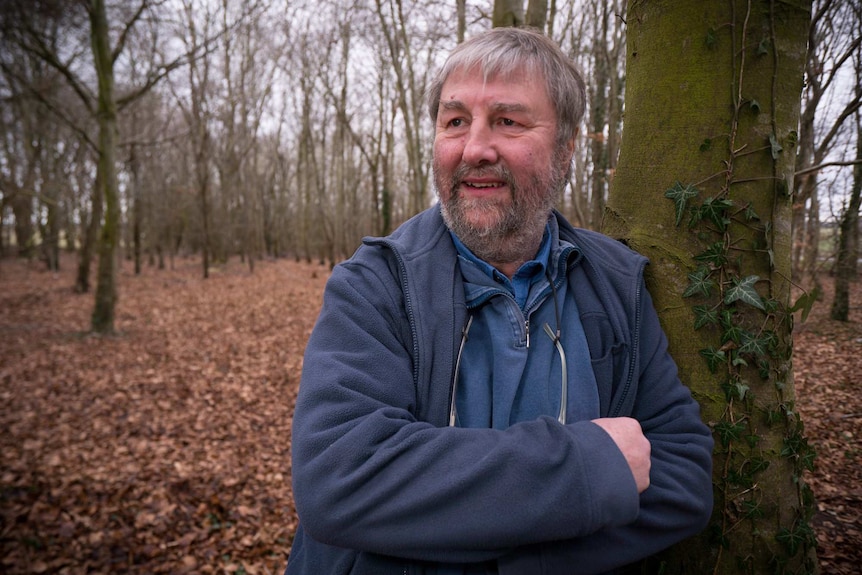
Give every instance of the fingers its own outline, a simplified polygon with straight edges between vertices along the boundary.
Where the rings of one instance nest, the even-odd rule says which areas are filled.
[[[626,417],[602,418],[593,420],[593,422],[603,428],[611,437],[624,456],[637,485],[638,493],[642,493],[650,484],[649,474],[651,463],[650,457],[651,447],[649,441],[644,435],[639,422],[634,419]]]

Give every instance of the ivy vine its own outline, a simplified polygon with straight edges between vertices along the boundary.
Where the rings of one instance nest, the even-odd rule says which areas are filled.
[[[722,416],[713,426],[721,472],[716,482],[720,505],[712,531],[722,550],[732,551],[729,536],[742,522],[763,518],[761,476],[778,456],[789,461],[797,491],[795,515],[792,525],[781,527],[774,537],[785,554],[771,557],[775,573],[814,573],[816,568],[808,559],[816,541],[809,522],[813,512],[813,496],[801,476],[814,466],[815,452],[805,438],[803,425],[788,394],[792,346],[790,336],[793,313],[801,310],[804,321],[817,296],[806,292],[789,308],[774,295],[772,279],[744,273],[750,261],[766,262],[771,272],[775,271],[772,221],[757,214],[752,203],[741,203],[731,198],[730,190],[747,180],[735,176],[735,161],[746,154],[768,154],[773,163],[773,201],[786,201],[790,187],[778,174],[777,164],[786,146],[794,147],[798,136],[793,132],[781,142],[776,129],[773,82],[772,106],[772,132],[756,150],[735,142],[743,114],[763,114],[765,106],[756,98],[744,96],[745,51],[734,46],[734,112],[726,139],[728,151],[723,170],[698,183],[677,182],[664,193],[673,202],[677,227],[685,221],[704,247],[693,259],[695,268],[689,275],[683,297],[698,301],[692,305],[694,330],[711,330],[717,334],[715,345],[699,350],[710,372],[721,378],[724,404]],[[779,425],[783,439],[780,449],[766,444],[756,430],[764,423],[772,429]],[[772,36],[754,42],[754,58],[776,57]],[[702,184],[724,177],[716,194],[708,196],[700,189]],[[716,29],[706,33],[706,47],[711,50],[717,42]],[[712,150],[716,140],[707,138],[700,146],[701,153]],[[774,397],[756,398],[753,389],[770,390]],[[791,563],[802,566],[793,571],[789,564],[801,553],[802,559]],[[751,558],[737,557],[739,564],[747,565]],[[748,31],[743,27],[741,38],[748,38]]]

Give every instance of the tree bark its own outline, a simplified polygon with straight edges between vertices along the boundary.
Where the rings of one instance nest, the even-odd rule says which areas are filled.
[[[791,355],[790,270],[790,222],[795,153],[810,7],[809,1],[732,0],[724,3],[695,0],[631,0],[627,14],[626,118],[618,163],[602,229],[650,258],[647,282],[684,382],[689,385],[715,435],[714,474],[715,507],[710,527],[703,533],[644,563],[645,572],[736,574],[810,573],[816,570],[813,533],[807,523],[813,510],[810,493],[801,478],[814,460],[795,412]]]
[[[91,328],[98,333],[110,333],[114,331],[115,308],[117,300],[117,269],[116,248],[118,243],[120,222],[117,178],[115,161],[117,114],[114,96],[113,58],[108,35],[108,25],[104,0],[92,0],[90,8],[91,36],[92,47],[99,87],[98,93],[97,116],[99,128],[98,155],[99,188],[105,203],[105,218],[100,235],[99,248],[99,262],[94,310],[91,319]]]
[[[492,27],[520,27],[524,25],[524,11],[523,0],[495,0],[492,18]]]
[[[850,308],[849,293],[850,283],[855,280],[858,251],[858,232],[860,205],[862,205],[862,126],[859,122],[859,116],[857,112],[857,134],[856,159],[861,163],[854,166],[853,179],[853,185],[849,200],[841,219],[839,233],[839,239],[834,290],[834,298],[830,314],[832,319],[845,322],[849,320],[849,312]]]
[[[548,0],[529,0],[525,16],[525,25],[542,31],[545,31],[548,15]]]

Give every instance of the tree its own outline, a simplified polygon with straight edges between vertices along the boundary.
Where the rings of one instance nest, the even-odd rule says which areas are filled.
[[[645,564],[664,573],[813,573],[816,569],[813,532],[808,524],[814,502],[801,476],[814,462],[794,406],[793,374],[791,369],[790,228],[795,153],[811,6],[809,0],[736,0],[725,2],[631,0],[627,15],[626,117],[619,159],[602,230],[651,258],[647,281],[684,381],[690,386],[716,439],[714,474],[715,509],[709,530]]]
[[[24,51],[55,71],[66,83],[86,112],[84,119],[73,117],[64,103],[47,99],[31,88],[31,93],[66,124],[76,130],[91,147],[97,158],[96,187],[93,192],[91,226],[99,226],[102,205],[104,205],[104,216],[99,235],[99,260],[94,308],[90,325],[95,332],[108,333],[114,330],[114,315],[117,298],[117,269],[116,252],[120,238],[120,202],[116,160],[117,132],[117,119],[119,111],[149,91],[172,70],[182,64],[181,59],[166,63],[158,62],[148,69],[144,81],[119,97],[115,95],[114,69],[135,27],[153,8],[149,0],[141,0],[137,5],[117,7],[120,32],[112,46],[110,25],[105,0],[70,3],[50,0],[38,5],[37,11],[22,0],[9,0],[4,7],[5,11],[4,30],[12,23],[17,45]],[[47,30],[56,33],[62,23],[67,30],[77,32],[85,27],[80,19],[82,9],[88,25],[88,34],[70,34],[68,43],[56,41],[56,34],[46,35],[44,28],[33,26],[34,18],[45,18],[54,25]],[[88,288],[89,246],[82,253],[80,269],[85,276],[77,282],[84,292]],[[92,67],[82,66],[84,40],[89,43]],[[94,139],[84,123],[96,119],[98,134]],[[95,72],[95,87],[89,81]]]
[[[849,318],[849,284],[856,277],[859,236],[859,217],[862,204],[862,120],[857,110],[856,115],[856,159],[857,163],[854,167],[852,189],[845,209],[840,221],[839,230],[839,242],[836,266],[835,291],[830,314],[832,319],[846,322]],[[857,84],[857,91],[862,89]],[[857,71],[860,66],[857,61]]]
[[[842,72],[845,65],[853,63],[853,57],[859,53],[862,40],[857,31],[862,23],[859,7],[851,3],[834,0],[816,0],[808,36],[808,53],[805,73],[806,83],[800,122],[799,145],[795,191],[793,231],[794,237],[793,265],[794,279],[819,289],[817,277],[821,226],[821,199],[817,193],[821,169],[826,160],[842,142],[842,127],[862,105],[862,94],[857,90],[850,90],[843,86]]]

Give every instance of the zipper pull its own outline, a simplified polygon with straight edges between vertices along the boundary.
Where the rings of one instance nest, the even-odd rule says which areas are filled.
[[[530,323],[529,319],[525,319],[525,323],[526,343],[526,348],[529,349],[530,345]]]

